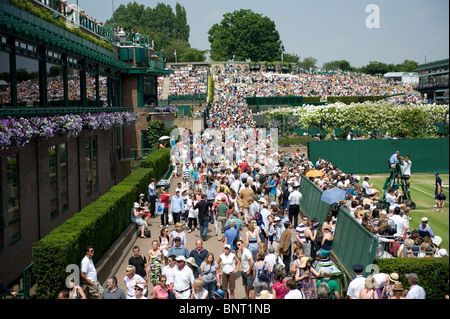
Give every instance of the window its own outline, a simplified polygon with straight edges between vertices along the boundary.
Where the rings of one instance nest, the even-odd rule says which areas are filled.
[[[0,106],[9,106],[11,103],[11,99],[10,78],[10,73],[9,66],[10,68],[9,59],[9,54],[6,52],[0,51],[0,61],[2,61],[2,63],[0,63]]]
[[[92,139],[89,137],[85,139],[85,149],[86,171],[86,187],[88,196],[98,189],[98,153],[97,136],[93,136]]]
[[[62,212],[66,211],[69,207],[68,198],[68,175],[67,152],[67,143],[61,143],[60,146],[60,195],[62,207]]]
[[[94,191],[98,189],[98,180],[99,182],[98,175],[98,151],[97,136],[93,136],[92,141],[92,167],[93,185],[93,189]]]
[[[57,217],[59,212],[58,207],[58,182],[57,153],[57,149],[55,145],[49,147],[48,152],[49,150],[49,177],[50,191],[49,195],[50,205],[50,214],[51,218]]]
[[[49,105],[60,105],[58,106],[64,105],[64,91],[63,74],[63,70],[62,66],[50,63],[47,63],[47,97]]]
[[[6,156],[7,164],[7,178],[8,200],[7,218],[9,233],[9,244],[12,244],[20,239],[20,223],[21,219],[20,212],[19,181],[18,162],[18,158],[17,154]]]
[[[17,81],[17,101],[20,106],[28,106],[39,105],[40,96],[39,79],[39,67],[38,60],[33,59],[18,55],[16,56],[17,72],[16,70]]]
[[[91,140],[89,137],[85,139],[85,153],[86,181],[86,188],[87,194],[88,196],[92,194],[93,190],[92,173],[91,149]]]

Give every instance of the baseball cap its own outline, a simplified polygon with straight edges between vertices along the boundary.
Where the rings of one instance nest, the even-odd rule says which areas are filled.
[[[181,256],[176,257],[176,259],[174,260],[179,261],[186,261],[185,257],[181,255]]]
[[[405,276],[406,278],[411,280],[413,282],[417,283],[419,280],[417,274],[413,273],[409,274],[406,274]]]

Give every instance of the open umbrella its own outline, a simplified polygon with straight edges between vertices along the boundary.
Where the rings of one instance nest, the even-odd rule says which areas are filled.
[[[160,140],[164,140],[169,139],[171,138],[168,136],[162,136],[158,139]]]
[[[305,175],[307,177],[320,177],[324,175],[325,174],[321,171],[317,170],[312,170],[308,171]]]
[[[331,205],[331,204],[339,202],[345,199],[345,197],[346,191],[341,189],[337,187],[333,187],[333,188],[323,191],[321,198],[321,201],[323,201]]]

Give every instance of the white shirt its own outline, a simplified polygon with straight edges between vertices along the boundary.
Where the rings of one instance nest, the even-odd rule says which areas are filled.
[[[392,209],[396,207],[396,206],[400,206],[396,203],[395,202],[395,195],[392,195],[388,193],[387,195],[386,193],[386,200],[389,205],[389,209]]]
[[[363,181],[362,186],[364,189],[367,195],[368,193],[369,195],[374,193],[374,190],[371,188],[370,187],[369,183],[367,181]]]
[[[220,256],[223,265],[222,269],[224,274],[229,274],[233,272],[235,268],[234,261],[235,254],[234,254],[230,252],[227,257],[223,252]]]
[[[354,278],[349,284],[347,292],[347,296],[351,297],[354,299],[359,299],[359,295],[361,290],[365,287],[365,278],[362,276],[360,275]]]
[[[275,254],[269,254],[265,256],[264,261],[265,262],[266,262],[270,265],[270,269],[273,271],[274,268],[273,268],[276,263],[277,259]]]
[[[410,176],[411,174],[411,169],[412,163],[410,159],[409,161],[405,161],[405,163],[403,167],[403,175],[407,175]]]
[[[292,289],[294,290],[290,290],[285,296],[284,299],[305,299],[303,292],[297,289]]]
[[[242,270],[245,272],[249,270],[250,266],[250,259],[252,258],[252,254],[250,250],[246,248],[244,248],[243,253],[242,251],[241,258]]]
[[[289,196],[288,198],[290,206],[291,205],[299,205],[301,200],[302,200],[302,195],[298,190],[294,190]]]
[[[406,294],[406,299],[426,299],[426,294],[423,288],[420,286],[416,284],[416,285],[411,286],[409,291],[407,295]]]
[[[183,268],[184,269],[179,270],[178,266],[175,266],[174,277],[174,285],[173,287],[175,291],[181,292],[187,289],[190,289],[194,281],[194,278],[193,273],[191,269],[188,265],[185,264]]]
[[[91,259],[86,256],[82,259],[81,266],[81,270],[85,275],[88,280],[95,282],[97,282],[97,272],[93,262],[92,259]]]
[[[173,281],[174,283],[174,274],[176,268],[177,268],[176,264],[172,269],[170,266],[171,265],[165,265],[162,270],[162,274],[166,276],[166,285],[170,285]]]
[[[127,294],[128,298],[131,297],[135,296],[135,286],[137,283],[141,283],[144,284],[145,282],[145,281],[140,275],[136,274],[131,279],[127,276],[124,277],[124,281],[127,289]]]
[[[405,225],[405,220],[402,216],[394,214],[390,219],[394,221],[396,225],[396,230],[398,234],[403,234],[403,229]]]
[[[263,224],[261,226],[262,229],[268,229],[266,225],[269,225],[269,222],[267,218],[271,213],[268,209],[264,208],[262,208],[260,212],[261,215],[263,220]]]

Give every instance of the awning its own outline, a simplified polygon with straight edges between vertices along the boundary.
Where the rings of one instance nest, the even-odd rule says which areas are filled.
[[[91,42],[42,19],[34,15],[20,9],[3,1],[0,1],[0,29],[7,34],[10,34],[26,41],[38,44],[44,44],[50,49],[68,53],[114,68],[121,69],[130,67],[128,64],[117,59],[115,53]]]

